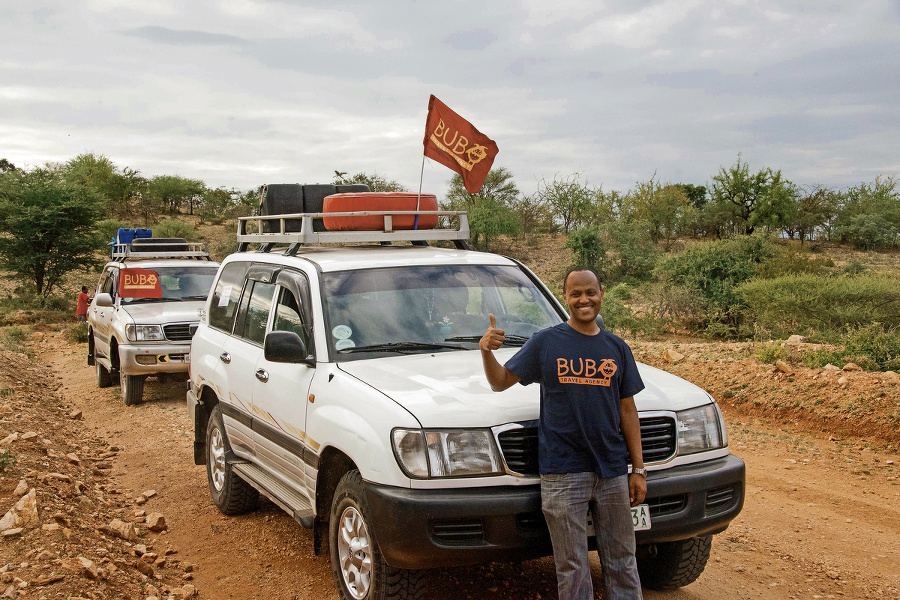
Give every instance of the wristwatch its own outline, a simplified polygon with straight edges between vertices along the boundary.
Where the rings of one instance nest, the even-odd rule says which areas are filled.
[[[647,468],[632,468],[631,472],[632,474],[636,474],[643,475],[645,478],[647,473]]]

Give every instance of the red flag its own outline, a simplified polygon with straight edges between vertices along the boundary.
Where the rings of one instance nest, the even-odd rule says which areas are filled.
[[[470,193],[477,193],[481,188],[499,150],[496,143],[482,133],[435,97],[430,96],[424,143],[424,155],[457,172],[462,177],[466,190]]]
[[[120,270],[118,290],[119,296],[125,298],[161,298],[162,292],[158,274],[154,270],[139,268],[124,268]]]

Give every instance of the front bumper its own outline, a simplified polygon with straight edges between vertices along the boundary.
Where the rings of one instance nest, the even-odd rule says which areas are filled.
[[[188,373],[190,354],[190,342],[181,344],[165,343],[160,344],[152,343],[138,345],[134,344],[119,345],[119,369],[127,375],[153,375],[163,373]],[[138,362],[138,356],[145,362]]]
[[[429,490],[399,488],[366,483],[366,496],[371,514],[370,523],[381,552],[388,564],[397,568],[416,569],[477,564],[482,562],[520,560],[552,554],[552,548],[541,508],[539,485]],[[745,466],[742,460],[730,455],[719,459],[652,472],[648,475],[648,496],[646,501],[651,507],[651,530],[636,532],[636,543],[645,544],[678,540],[722,532],[743,506]]]

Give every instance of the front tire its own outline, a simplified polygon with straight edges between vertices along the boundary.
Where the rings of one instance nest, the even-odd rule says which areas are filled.
[[[342,600],[412,600],[424,597],[424,572],[393,568],[386,564],[380,552],[370,524],[370,518],[361,475],[357,469],[344,474],[336,489],[330,517],[329,545],[332,568],[335,583]]]
[[[139,403],[142,399],[145,377],[143,376],[127,375],[122,372],[120,367],[120,384],[122,397],[126,406],[130,406]]]
[[[641,584],[645,587],[656,590],[671,590],[693,583],[704,570],[710,556],[712,536],[707,536],[671,542],[640,546],[636,554]]]
[[[256,508],[259,498],[259,492],[235,474],[226,459],[231,450],[224,429],[221,408],[217,405],[213,410],[208,421],[206,441],[206,463],[209,487],[212,498],[219,511],[227,515],[235,515],[248,512]]]

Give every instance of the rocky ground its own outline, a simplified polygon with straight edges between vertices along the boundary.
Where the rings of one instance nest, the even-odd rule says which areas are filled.
[[[312,555],[312,535],[269,502],[252,514],[236,517],[220,516],[209,499],[204,468],[192,464],[190,423],[185,410],[183,385],[148,382],[143,403],[126,409],[115,388],[97,390],[92,369],[85,364],[85,344],[68,344],[62,332],[35,333],[28,346],[34,360],[21,353],[0,351],[0,516],[0,598],[95,599],[263,598],[270,600],[337,598],[327,557]],[[804,346],[791,347],[786,371],[756,361],[752,344],[668,344],[644,342],[633,344],[638,359],[688,378],[717,396],[729,422],[732,451],[747,462],[747,496],[743,512],[726,532],[715,537],[711,562],[697,582],[672,593],[645,591],[645,598],[685,600],[839,598],[900,598],[900,482],[897,478],[900,383],[895,375],[802,368],[795,363]],[[442,600],[555,598],[555,577],[550,559],[430,572],[427,597]],[[595,585],[600,595],[599,565],[594,561]]]

